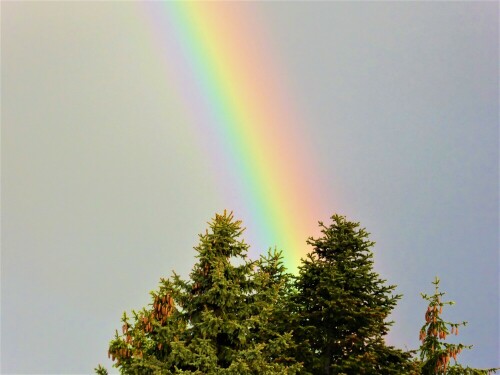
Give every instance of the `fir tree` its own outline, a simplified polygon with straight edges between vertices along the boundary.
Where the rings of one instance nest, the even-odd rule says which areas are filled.
[[[124,374],[294,374],[302,367],[288,354],[293,344],[292,336],[276,323],[279,314],[281,291],[288,282],[278,252],[271,252],[257,261],[250,261],[245,257],[249,247],[240,237],[243,231],[240,221],[235,221],[232,214],[225,211],[223,215],[218,215],[209,223],[210,229],[200,236],[199,244],[196,248],[198,260],[186,282],[175,273],[171,279],[161,279],[159,290],[152,292],[152,304],[139,312],[134,312],[131,320],[125,313],[122,319],[122,332],[116,334],[109,347],[109,355],[116,362],[115,366]],[[99,366],[95,371],[104,375],[105,369]]]
[[[410,359],[411,355],[386,345],[383,338],[392,323],[385,321],[401,296],[392,294],[396,286],[388,285],[373,270],[373,255],[370,249],[375,244],[368,239],[368,233],[359,227],[359,223],[349,222],[344,216],[334,215],[330,226],[326,226],[320,221],[323,236],[316,239],[310,238],[307,243],[313,246],[313,250],[302,263],[296,284],[297,292],[292,298],[295,308],[295,336],[298,346],[297,359],[304,362],[305,371],[314,374],[400,374],[414,373],[414,365]]]
[[[465,326],[467,322],[456,323],[445,321],[441,316],[444,305],[453,305],[454,301],[443,301],[444,292],[439,292],[439,284],[440,280],[436,277],[433,283],[435,290],[433,295],[422,294],[422,297],[429,302],[425,315],[425,324],[421,327],[419,338],[422,343],[420,348],[421,368],[422,375],[486,375],[496,372],[498,369],[493,368],[489,369],[478,369],[467,367],[463,367],[457,363],[457,357],[463,350],[472,348],[472,346],[467,346],[460,343],[456,344],[446,343],[445,341],[448,335],[458,335],[460,326]]]

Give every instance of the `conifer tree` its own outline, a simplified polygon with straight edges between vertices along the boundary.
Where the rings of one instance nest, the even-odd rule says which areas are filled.
[[[109,347],[109,354],[122,374],[296,374],[301,367],[288,353],[293,346],[292,334],[276,323],[279,317],[281,292],[289,281],[282,265],[280,252],[271,252],[257,261],[249,261],[246,257],[248,246],[240,237],[243,231],[240,221],[234,220],[232,213],[223,212],[209,223],[210,229],[200,236],[199,246],[195,247],[198,258],[188,280],[184,281],[175,272],[171,279],[161,279],[159,290],[152,292],[152,302],[148,307],[134,313],[131,319],[124,313],[122,320],[122,332],[116,334]],[[106,370],[99,365],[95,372],[104,374]]]
[[[489,369],[476,369],[468,367],[463,367],[457,363],[457,357],[463,349],[469,349],[473,347],[460,344],[445,343],[446,337],[451,334],[458,335],[460,326],[465,326],[467,322],[456,323],[445,321],[441,316],[444,305],[453,305],[454,301],[443,301],[442,298],[446,293],[439,291],[439,284],[440,280],[436,277],[433,283],[435,290],[433,295],[421,294],[423,298],[429,302],[425,315],[425,324],[421,327],[419,338],[422,343],[420,348],[421,368],[422,375],[486,375],[496,372],[498,369],[493,368]]]
[[[307,240],[314,248],[302,262],[296,284],[297,292],[292,298],[296,312],[294,324],[296,342],[299,346],[297,353],[297,359],[304,362],[304,371],[313,374],[407,374],[415,371],[410,354],[386,345],[383,338],[392,323],[385,321],[401,296],[392,294],[396,286],[389,285],[373,271],[373,255],[370,248],[375,244],[369,240],[367,231],[359,228],[359,223],[349,222],[344,216],[332,215],[332,225],[326,226],[320,221],[323,237]]]

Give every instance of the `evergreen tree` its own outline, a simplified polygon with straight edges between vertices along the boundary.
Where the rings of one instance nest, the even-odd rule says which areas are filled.
[[[159,291],[152,292],[152,304],[139,312],[133,312],[132,321],[125,313],[122,319],[123,325],[121,334],[117,332],[109,347],[109,354],[122,374],[296,374],[301,367],[288,353],[293,346],[292,334],[276,323],[280,314],[280,296],[289,280],[282,265],[280,253],[269,251],[268,256],[256,261],[249,261],[246,257],[248,246],[240,237],[243,231],[240,221],[235,221],[232,214],[225,211],[223,215],[218,215],[209,223],[210,229],[200,236],[200,244],[195,248],[198,260],[186,282],[174,273],[172,279],[161,279]],[[95,372],[102,374],[107,373],[100,365]]]
[[[421,366],[421,375],[487,375],[495,372],[499,369],[476,369],[468,367],[463,367],[457,363],[457,357],[463,349],[469,349],[473,346],[467,346],[460,343],[456,344],[446,343],[445,340],[448,335],[453,334],[458,335],[460,326],[465,326],[468,322],[454,323],[443,320],[441,316],[444,305],[453,305],[454,301],[442,301],[442,297],[446,294],[443,292],[439,292],[439,284],[440,280],[436,277],[433,283],[435,290],[433,295],[427,295],[422,293],[422,297],[430,303],[425,314],[425,323],[421,329],[419,338],[422,343],[420,348]],[[450,363],[453,358],[454,364]]]
[[[296,341],[298,345],[297,359],[304,362],[304,371],[314,374],[407,374],[415,371],[410,354],[386,345],[383,338],[392,323],[385,321],[401,296],[392,294],[396,286],[388,285],[373,270],[373,255],[370,249],[375,244],[368,239],[368,233],[359,227],[359,223],[349,222],[344,216],[334,215],[330,226],[326,226],[320,221],[323,236],[316,239],[310,238],[307,243],[313,246],[313,250],[302,263],[296,284],[297,292],[292,298],[295,312],[294,328]]]

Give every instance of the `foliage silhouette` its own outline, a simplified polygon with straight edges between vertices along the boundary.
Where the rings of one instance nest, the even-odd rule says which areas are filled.
[[[392,323],[386,320],[401,296],[392,294],[396,286],[386,284],[373,269],[373,255],[371,249],[374,243],[369,240],[366,230],[359,227],[359,223],[351,222],[342,216],[333,215],[331,224],[327,226],[321,222],[322,236],[316,239],[310,238],[307,243],[314,247],[312,251],[302,263],[297,281],[297,294],[291,298],[295,303],[296,314],[295,337],[299,346],[297,358],[304,363],[305,370],[313,374],[400,374],[413,372],[414,365],[410,354],[386,345],[383,338]]]
[[[109,347],[109,355],[121,373],[130,374],[296,374],[302,366],[286,353],[294,345],[291,332],[282,331],[276,321],[280,317],[281,295],[291,280],[284,272],[280,252],[272,251],[257,261],[249,261],[246,256],[248,246],[240,237],[243,231],[240,221],[234,220],[233,214],[225,212],[221,215],[216,215],[205,234],[200,235],[200,243],[196,248],[198,260],[187,281],[183,280],[175,272],[171,279],[161,279],[159,290],[152,292],[152,304],[140,311],[134,313],[131,319],[125,313],[122,318],[122,333],[117,332]]]
[[[122,316],[122,329],[109,344],[108,355],[122,374],[249,374],[402,375],[480,375],[494,372],[498,369],[474,369],[456,364],[456,356],[469,345],[444,343],[448,334],[458,334],[458,327],[467,324],[446,322],[441,317],[443,306],[454,304],[440,300],[444,293],[438,291],[439,279],[434,280],[435,292],[432,296],[421,294],[429,303],[425,316],[426,321],[420,332],[420,359],[413,358],[416,351],[404,351],[385,344],[384,338],[392,323],[386,320],[401,296],[393,293],[396,286],[387,284],[373,269],[373,245],[365,229],[341,216],[333,215],[329,226],[319,222],[323,236],[306,242],[314,248],[302,262],[297,276],[286,273],[281,252],[272,249],[255,261],[247,259],[248,245],[240,238],[244,230],[233,214],[226,211],[209,221],[209,229],[199,236],[199,244],[195,247],[197,260],[187,281],[174,272],[171,278],[160,280],[159,288],[151,293],[151,303],[140,310]],[[94,371],[100,375],[108,374],[107,370],[100,365]]]
[[[437,276],[433,282],[435,290],[433,295],[422,294],[422,297],[429,302],[425,316],[425,324],[421,327],[419,338],[422,343],[420,348],[421,370],[422,375],[446,374],[449,375],[483,375],[490,374],[499,370],[494,368],[488,369],[476,369],[468,367],[463,367],[457,363],[457,356],[465,349],[471,349],[472,345],[446,343],[445,341],[448,335],[453,334],[458,335],[460,326],[465,326],[467,322],[456,323],[443,320],[442,315],[444,305],[453,305],[454,301],[443,301],[442,298],[446,293],[439,291],[439,285],[440,281]],[[453,358],[454,364],[450,363]]]

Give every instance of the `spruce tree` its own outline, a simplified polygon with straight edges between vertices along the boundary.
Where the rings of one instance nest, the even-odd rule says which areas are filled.
[[[454,344],[445,342],[448,335],[459,335],[459,327],[467,325],[466,321],[459,323],[446,321],[441,317],[444,305],[453,305],[454,301],[443,301],[442,298],[446,293],[439,291],[439,285],[440,281],[437,276],[433,282],[435,290],[433,295],[421,294],[423,298],[429,302],[425,315],[425,324],[421,327],[419,338],[422,343],[420,348],[421,368],[422,375],[486,375],[496,372],[498,369],[493,368],[489,369],[477,369],[468,367],[464,367],[457,363],[457,356],[465,349],[471,349],[472,345]]]
[[[388,331],[391,323],[386,320],[400,297],[393,294],[395,286],[389,285],[373,271],[373,255],[371,249],[374,243],[369,240],[366,230],[359,227],[359,223],[347,221],[343,216],[333,215],[331,224],[327,226],[320,222],[322,236],[316,239],[310,238],[307,242],[314,248],[302,262],[296,283],[297,293],[292,297],[295,311],[294,320],[295,338],[298,346],[297,359],[304,362],[304,371],[313,374],[405,374],[414,372],[414,365],[410,359],[411,355],[386,345],[383,337]]]
[[[152,303],[129,318],[125,313],[122,319],[122,333],[117,332],[109,347],[109,355],[116,362],[115,366],[124,374],[295,374],[301,367],[289,353],[293,345],[292,335],[276,322],[281,313],[280,306],[281,291],[289,281],[282,265],[280,253],[272,252],[257,261],[247,260],[248,245],[240,238],[243,231],[240,221],[234,220],[233,214],[225,212],[217,216],[209,223],[209,230],[200,236],[200,243],[195,249],[197,253],[197,261],[187,281],[183,280],[175,272],[171,279],[161,279],[159,290],[152,292]],[[106,370],[99,366],[95,371],[103,375]]]

